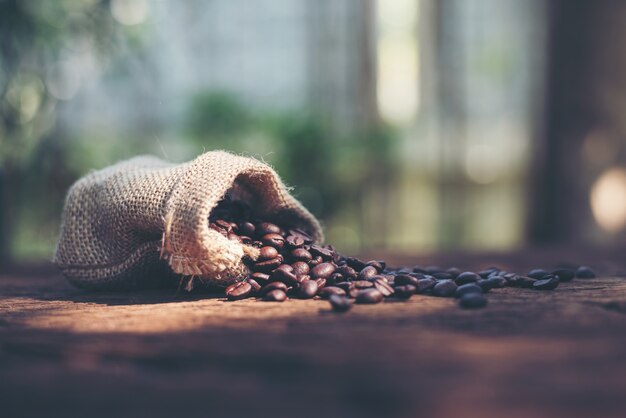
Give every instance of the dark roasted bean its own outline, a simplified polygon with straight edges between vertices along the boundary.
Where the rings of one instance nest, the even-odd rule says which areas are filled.
[[[365,263],[367,264],[365,265],[374,267],[377,271],[378,273],[382,273],[385,268],[385,263],[381,261],[377,260],[371,260]]]
[[[256,231],[257,235],[261,237],[268,234],[276,234],[280,235],[284,232],[282,230],[279,226],[269,222],[261,222],[263,223],[259,223],[256,227]]]
[[[373,288],[367,289],[359,290],[357,294],[355,299],[356,303],[365,304],[374,304],[378,303],[382,301],[384,297],[382,293],[378,290]]]
[[[549,275],[544,277],[541,279],[535,281],[532,288],[538,290],[552,290],[559,286],[559,278],[553,275]]]
[[[417,290],[416,286],[409,284],[405,284],[407,285],[402,285],[394,287],[394,296],[401,299],[406,299],[410,298],[413,294],[415,294]]]
[[[595,272],[590,268],[586,266],[580,266],[576,271],[576,277],[579,278],[595,278],[596,276]]]
[[[349,282],[345,281],[343,282],[339,282],[334,285],[335,286],[340,288],[347,292],[355,287],[354,283],[353,282]]]
[[[304,245],[305,241],[301,236],[295,235],[290,235],[285,238],[285,242],[290,246],[293,247],[300,247]]]
[[[297,275],[297,280],[299,283],[303,283],[303,282],[308,280],[312,280],[310,276],[308,275]]]
[[[252,289],[252,294],[258,294],[261,289],[261,285],[255,280],[251,278],[248,278],[246,281],[249,283]]]
[[[284,246],[285,240],[280,234],[273,233],[269,233],[262,236],[261,241],[262,241],[264,245],[274,247],[278,249],[282,248]]]
[[[255,231],[256,229],[255,225],[250,222],[244,222],[239,225],[238,232],[243,235],[247,236],[252,237],[255,235]]]
[[[462,285],[474,282],[476,282],[481,279],[481,276],[473,272],[462,272],[456,277],[455,282],[458,285]]]
[[[432,290],[432,294],[436,296],[444,297],[448,297],[453,296],[458,286],[456,285],[454,281],[450,280],[443,280],[434,285]]]
[[[425,278],[423,279],[419,279],[417,285],[417,293],[424,293],[428,291],[431,291],[436,284],[437,283],[434,279],[430,278]]]
[[[286,300],[287,299],[287,295],[285,291],[279,289],[275,289],[268,292],[264,294],[263,299],[265,301],[282,302]]]
[[[263,284],[269,281],[270,275],[265,273],[257,272],[255,272],[251,274],[250,277],[255,280],[261,284]]]
[[[482,278],[476,282],[477,285],[481,287],[481,288],[485,293],[491,290],[493,288],[492,285],[494,284],[487,279],[482,279]],[[472,284],[470,283],[465,283],[468,284]],[[530,280],[535,280],[533,279],[532,279]]]
[[[438,280],[451,280],[455,278],[450,274],[445,272],[436,272],[438,273],[434,273],[433,276],[434,277]]]
[[[301,283],[298,293],[298,296],[303,299],[308,299],[312,298],[317,294],[318,290],[318,286],[315,280],[308,280]]]
[[[331,263],[325,262],[327,263],[322,263],[317,265],[310,270],[310,274],[313,279],[322,278],[326,278],[330,277],[335,270],[335,266]]]
[[[347,297],[333,294],[328,299],[331,305],[332,309],[336,312],[345,312],[349,310],[352,306],[353,302],[349,299]]]
[[[400,274],[395,276],[394,281],[396,285],[405,285],[409,284],[417,287],[418,285],[418,279],[414,277],[409,275]]]
[[[454,280],[461,272],[461,270],[455,267],[452,267],[445,271],[451,275]]]
[[[346,259],[347,265],[348,265],[358,272],[365,268],[366,266],[365,262],[364,262],[357,258],[353,257],[347,257]]]
[[[544,277],[549,275],[550,274],[548,271],[541,269],[533,269],[526,275],[529,277],[535,279],[541,279]]]
[[[459,301],[460,306],[465,309],[476,309],[485,307],[487,304],[487,298],[483,295],[479,293],[468,293],[461,297]]]
[[[378,291],[382,293],[384,297],[388,297],[394,294],[394,288],[388,284],[387,280],[382,277],[378,278],[373,281],[374,286]]]
[[[328,286],[323,288],[318,291],[318,295],[324,299],[328,299],[331,295],[336,295],[345,296],[346,292],[342,289],[338,287],[330,286]]]
[[[483,292],[482,288],[477,284],[475,283],[469,283],[460,286],[456,289],[455,294],[455,298],[460,298],[466,294],[473,293],[478,293],[482,294]]]
[[[479,273],[477,274],[483,278],[488,278],[491,274],[496,273],[500,270],[499,269],[495,267],[490,267],[492,268],[485,269],[481,271],[477,272]]]
[[[567,269],[557,269],[553,271],[552,270],[552,274],[558,277],[561,283],[562,282],[566,282],[570,281],[575,277],[575,273],[573,270]]]
[[[270,272],[282,264],[283,260],[281,255],[273,259],[255,263],[253,266],[253,270],[260,272],[268,273]]]
[[[316,282],[318,286],[318,289],[320,289],[325,287],[327,283],[327,280],[323,278],[317,278],[319,279],[314,279]]]
[[[315,256],[312,260],[309,261],[309,265],[312,266],[316,266],[323,263],[324,261],[322,257],[318,255],[319,256]]]
[[[346,280],[344,276],[341,274],[337,272],[333,272],[328,278],[329,282],[335,283],[337,282],[341,282]]]
[[[486,280],[490,283],[491,289],[506,287],[507,281],[504,277],[500,276],[491,276]]]
[[[304,275],[309,273],[310,272],[310,268],[306,262],[302,261],[297,261],[293,263],[292,262],[291,266],[295,275]]]
[[[242,243],[243,243],[243,240],[240,236],[233,232],[229,232],[227,238],[232,241],[236,241]]]
[[[365,280],[368,278],[378,274],[378,270],[373,266],[367,266],[359,272],[358,276],[357,276],[359,280]]]
[[[425,267],[426,273],[431,275],[438,272],[442,271],[442,269],[438,266],[433,265]]]
[[[356,288],[351,288],[347,293],[347,297],[354,299],[361,290]]]
[[[263,286],[261,290],[261,294],[264,294],[271,291],[276,290],[281,290],[285,292],[287,292],[288,287],[285,283],[278,281],[274,281],[276,282],[271,282],[264,286]]]
[[[529,277],[523,276],[519,276],[518,285],[522,288],[532,288],[534,283],[536,282],[536,280]]]
[[[310,244],[313,240],[311,236],[309,234],[302,230],[298,228],[291,228],[293,229],[289,229],[288,234],[301,237],[304,240],[305,244]]]
[[[237,300],[249,297],[252,291],[252,287],[250,283],[243,281],[241,282],[237,282],[229,286],[225,290],[225,294],[229,300]]]
[[[294,285],[299,283],[296,274],[292,273],[293,269],[288,265],[282,265],[273,271],[270,276],[270,280],[275,281],[279,281],[284,283],[287,285]]]
[[[278,255],[278,251],[273,247],[269,246],[265,246],[260,249],[259,257],[257,261],[264,261],[276,258]]]
[[[374,285],[371,281],[365,280],[357,280],[352,282],[357,289],[364,289],[369,288],[374,286]]]
[[[425,268],[422,267],[418,265],[417,265],[412,268],[412,272],[415,273],[424,274],[428,274],[428,273]]]
[[[293,260],[298,261],[302,261],[307,262],[311,260],[312,256],[310,252],[302,248],[297,248],[292,250],[289,254]]]
[[[342,274],[344,277],[349,278],[354,278],[357,276],[357,272],[351,267],[347,265],[343,265],[345,266],[341,266],[336,269],[336,272]]]
[[[320,256],[325,260],[329,260],[333,258],[333,251],[330,250],[326,248],[321,247],[317,245],[311,245],[310,250],[311,254],[315,256]]]

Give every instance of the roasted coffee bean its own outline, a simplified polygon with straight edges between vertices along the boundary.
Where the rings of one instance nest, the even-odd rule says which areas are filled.
[[[325,287],[327,283],[327,280],[323,278],[319,278],[317,279],[313,279],[311,280],[315,280],[318,286],[318,289],[320,289]]]
[[[402,285],[394,287],[394,296],[401,299],[406,299],[410,298],[413,294],[415,294],[417,290],[416,286],[409,284],[405,284],[407,285]]]
[[[333,251],[330,250],[326,248],[324,248],[314,244],[315,245],[311,245],[310,250],[311,254],[315,256],[320,256],[325,260],[329,260],[333,258]]]
[[[322,278],[328,278],[333,274],[335,270],[335,266],[331,263],[326,262],[317,265],[310,270],[310,274],[313,279]]]
[[[361,270],[357,276],[359,280],[366,280],[370,277],[374,276],[378,274],[378,270],[373,266],[367,266]]]
[[[455,294],[455,298],[460,298],[465,295],[471,293],[478,293],[482,294],[483,292],[482,288],[477,284],[475,283],[469,283],[460,286],[456,289]]]
[[[456,279],[461,272],[461,270],[455,267],[452,267],[448,269],[447,268],[446,272],[451,275],[453,279]]]
[[[366,266],[365,262],[357,258],[353,257],[347,257],[346,260],[347,265],[351,267],[357,272],[358,272],[365,268]]]
[[[476,309],[485,307],[487,304],[487,298],[483,294],[477,293],[468,293],[461,297],[459,301],[460,306],[465,309]]]
[[[426,278],[422,279],[418,279],[417,286],[417,293],[423,294],[424,293],[432,290],[433,288],[437,283],[433,278]],[[396,278],[397,280],[397,275]]]
[[[553,271],[552,270],[552,274],[558,277],[561,283],[562,282],[566,282],[570,281],[575,277],[575,273],[573,270],[567,269],[557,269]]]
[[[491,289],[500,288],[506,287],[507,281],[504,277],[500,276],[490,276],[487,280],[490,284]]]
[[[476,282],[481,279],[481,276],[473,272],[466,271],[461,273],[456,277],[455,282],[458,285],[462,285],[470,283]]]
[[[250,283],[243,281],[241,282],[237,282],[229,286],[225,290],[225,294],[229,300],[237,300],[249,297],[252,291],[252,287]]]
[[[504,276],[503,276],[506,280],[507,281],[507,285],[513,287],[520,287],[521,283],[521,276],[520,276],[513,274],[508,274]]]
[[[308,280],[312,280],[310,276],[308,275],[297,275],[297,280],[299,283],[303,283],[303,282]]]
[[[250,277],[262,285],[268,282],[270,278],[270,275],[265,273],[257,272],[255,272],[250,275]]]
[[[372,288],[367,289],[359,290],[357,294],[355,299],[356,303],[363,304],[374,304],[378,303],[382,301],[384,297],[382,293],[379,290]]]
[[[280,249],[284,247],[285,239],[279,234],[274,233],[270,233],[262,236],[261,241],[262,241],[264,245],[269,246],[275,247],[276,249]]]
[[[318,286],[315,280],[308,280],[301,283],[299,289],[298,296],[303,299],[308,299],[313,298],[317,294],[318,290]]]
[[[252,294],[258,294],[261,289],[261,285],[255,280],[251,278],[246,279],[246,280],[250,285],[252,289]]]
[[[412,269],[412,270],[413,273],[426,274],[424,275],[428,274],[428,273],[425,268],[422,267],[418,265],[414,266]]]
[[[341,274],[346,278],[354,279],[357,275],[357,272],[351,267],[347,265],[345,265],[337,267],[336,272]]]
[[[478,272],[478,275],[483,278],[488,278],[491,274],[496,273],[500,270],[499,269],[495,267],[491,267],[487,269],[485,269],[483,270]]]
[[[333,294],[328,299],[332,308],[336,312],[345,312],[351,309],[352,305],[353,304],[351,300],[344,296],[337,295]]]
[[[257,261],[264,261],[276,258],[279,254],[276,248],[269,246],[265,246],[260,249],[259,256]]]
[[[354,288],[355,288],[355,286],[353,282],[349,282],[345,281],[343,282],[339,282],[334,285],[335,286],[340,288],[347,292]]]
[[[432,290],[432,294],[436,296],[444,297],[448,297],[453,296],[458,286],[456,285],[454,281],[450,280],[444,280],[437,282]]]
[[[586,266],[580,266],[576,271],[576,277],[579,278],[595,278],[596,276],[595,272],[590,268]]]
[[[263,299],[264,301],[281,302],[285,301],[287,299],[287,295],[285,291],[279,289],[275,289],[268,292],[264,294]]]
[[[365,280],[357,280],[352,282],[357,289],[364,289],[369,288],[374,286],[374,285],[371,281]]]
[[[545,270],[541,269],[533,269],[526,275],[529,277],[535,279],[541,279],[544,277],[549,275],[550,273]]]
[[[307,262],[311,260],[312,256],[310,252],[302,248],[297,248],[292,250],[289,254],[293,260],[298,261],[302,261]]]
[[[219,219],[215,221],[215,224],[224,229],[228,232],[232,231],[232,225],[228,221],[221,219]]]
[[[518,285],[522,288],[532,288],[534,283],[536,282],[536,279],[533,279],[529,277],[523,276],[519,276]]]
[[[485,293],[489,291],[493,288],[492,286],[494,283],[488,281],[490,280],[486,279],[482,279],[482,278],[476,282],[475,283],[479,286],[480,286],[483,291]],[[470,283],[465,283],[468,284],[472,284]],[[535,279],[530,279],[533,280]]]
[[[270,280],[275,281],[279,281],[284,283],[289,286],[297,285],[299,282],[296,275],[291,271],[285,268],[276,268],[270,276]],[[279,267],[288,266],[292,271],[291,266],[287,265],[283,265]]]
[[[242,235],[253,237],[255,234],[256,229],[255,225],[250,222],[244,222],[239,225],[238,232]]]
[[[324,261],[322,257],[318,255],[319,256],[315,256],[312,260],[309,261],[309,265],[312,266],[316,266],[323,263]]]
[[[271,272],[273,270],[278,267],[282,264],[283,260],[282,256],[279,256],[273,259],[264,261],[258,262],[253,265],[253,270],[260,272],[267,273]]]
[[[435,265],[430,265],[432,266],[427,266],[426,265],[425,270],[427,274],[432,275],[435,273],[443,271],[444,270],[440,267]]]
[[[346,280],[346,278],[341,274],[337,272],[333,272],[328,278],[328,281],[331,283],[341,282]]]
[[[375,260],[371,260],[365,263],[367,264],[365,265],[375,267],[378,273],[382,273],[384,270],[386,265],[384,261]]]
[[[294,247],[300,247],[304,245],[305,241],[302,237],[295,235],[288,235],[285,239],[285,241],[289,246]]]
[[[388,284],[387,280],[381,277],[376,279],[373,282],[374,286],[379,292],[383,294],[384,297],[388,297],[394,294],[394,288]]]
[[[288,235],[297,236],[301,237],[304,241],[304,244],[310,244],[313,240],[312,238],[309,234],[302,230],[298,228],[293,228],[288,230]]]
[[[309,273],[310,272],[310,268],[306,262],[302,261],[297,261],[293,263],[292,262],[291,266],[295,275],[304,275]]]
[[[434,277],[438,280],[453,280],[454,278],[451,274],[444,272],[438,272],[431,275]]]
[[[559,278],[553,275],[549,275],[544,277],[541,279],[535,281],[532,288],[536,290],[552,290],[559,286]]]
[[[268,234],[276,234],[281,235],[283,232],[281,228],[279,226],[269,222],[260,222],[256,227],[256,231],[257,235],[261,237]]]
[[[346,292],[346,296],[350,298],[355,299],[358,294],[361,290],[356,288],[353,288]]]
[[[418,286],[418,282],[419,280],[417,278],[410,275],[400,274],[399,274],[394,277],[394,281],[396,285],[405,285],[409,284],[417,287]]]
[[[330,286],[328,286],[323,288],[318,291],[318,295],[323,299],[327,299],[332,295],[336,295],[345,296],[346,292],[342,289],[338,287]]]
[[[413,273],[411,269],[407,268],[400,268],[395,270],[395,274],[399,275],[397,274],[409,275]]]
[[[268,292],[275,290],[281,290],[287,293],[288,287],[285,283],[278,281],[274,281],[276,282],[271,282],[261,288],[261,294],[265,294]]]
[[[238,242],[243,243],[243,239],[238,235],[236,233],[230,232],[229,232],[227,236],[229,240],[233,241],[237,241]]]

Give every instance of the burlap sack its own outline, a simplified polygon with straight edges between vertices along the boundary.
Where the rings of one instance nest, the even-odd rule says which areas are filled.
[[[241,258],[246,255],[254,259],[258,256],[258,249],[229,240],[208,227],[208,216],[219,200],[228,193],[232,198],[246,202],[262,217],[285,225],[298,227],[308,232],[320,243],[323,239],[320,224],[289,192],[277,174],[267,165],[254,159],[238,156],[222,151],[206,153],[187,163],[176,165],[148,156],[137,157],[90,174],[77,181],[69,190],[63,211],[61,230],[54,261],[71,283],[81,288],[96,289],[120,289],[161,286],[183,275],[201,277],[203,281],[226,285],[244,277],[248,271]]]

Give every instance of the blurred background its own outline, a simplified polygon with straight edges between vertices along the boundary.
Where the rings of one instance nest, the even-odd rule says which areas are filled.
[[[50,260],[54,248],[65,191],[82,174],[144,152],[182,163],[207,150],[226,149],[263,159],[275,167],[305,205],[323,220],[328,240],[346,253],[376,249],[412,253],[446,251],[508,251],[539,245],[618,245],[625,241],[626,211],[626,3],[618,0],[377,0],[106,0],[0,0],[0,255],[2,263]]]

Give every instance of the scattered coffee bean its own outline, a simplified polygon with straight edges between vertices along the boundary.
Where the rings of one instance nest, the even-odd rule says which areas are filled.
[[[473,272],[462,272],[456,277],[455,282],[458,285],[462,285],[474,282],[476,282],[481,279],[481,276]]]
[[[500,276],[488,276],[490,277],[486,280],[489,282],[491,289],[500,288],[506,287],[507,281],[504,277]]]
[[[279,289],[275,289],[264,294],[263,299],[265,301],[284,302],[287,298],[287,296],[285,291]]]
[[[394,287],[394,296],[401,299],[409,299],[412,295],[416,293],[417,289],[415,286],[410,284],[405,284],[407,285],[402,285]]]
[[[469,283],[460,286],[456,289],[455,294],[455,298],[460,298],[465,295],[471,293],[476,293],[483,294],[483,290],[482,289],[478,284],[474,283]]]
[[[237,282],[229,286],[225,290],[225,294],[229,300],[237,300],[245,298],[249,296],[252,291],[252,287],[249,282],[244,281],[240,281],[242,282]]]
[[[436,296],[444,297],[448,297],[453,296],[458,286],[451,280],[443,280],[434,285],[432,290],[432,294]]]
[[[279,254],[277,249],[271,246],[265,246],[260,249],[259,256],[257,260],[258,261],[263,261],[270,260],[276,258]]]
[[[529,277],[535,279],[541,279],[544,277],[549,275],[550,273],[545,270],[541,269],[533,269],[535,270],[531,270],[527,275]]]
[[[374,286],[384,297],[388,297],[394,294],[394,288],[388,284],[387,280],[382,277],[379,277],[373,281]]]
[[[432,290],[433,288],[437,283],[433,278],[425,278],[423,279],[419,279],[417,285],[417,293],[422,294]]]
[[[287,292],[288,288],[288,287],[285,283],[278,281],[274,281],[276,282],[271,282],[264,286],[261,290],[261,294],[264,294],[271,291],[276,290],[282,290],[283,292]]]
[[[291,266],[294,274],[299,275],[304,275],[309,274],[310,270],[310,268],[306,262],[302,261],[296,261],[291,264]]]
[[[359,280],[366,280],[370,277],[374,276],[378,274],[378,270],[373,266],[367,266],[361,270],[357,276]]]
[[[594,271],[590,268],[586,266],[580,266],[576,271],[576,277],[579,278],[595,278],[596,276]]]
[[[477,293],[468,293],[461,297],[459,301],[460,306],[465,309],[473,309],[482,308],[487,305],[487,298],[483,294]]]
[[[317,294],[318,290],[318,286],[316,281],[312,280],[307,280],[301,284],[298,293],[299,297],[303,299],[308,299],[313,298]]]
[[[574,278],[576,274],[575,271],[568,269],[557,269],[552,271],[552,274],[558,277],[561,283],[562,282],[566,282],[570,281]]]
[[[418,279],[410,275],[400,274],[395,276],[394,281],[396,285],[405,285],[409,284],[417,287],[418,285]]]
[[[545,278],[537,280],[533,283],[533,289],[540,290],[552,290],[559,286],[559,277],[551,275],[543,277]]]
[[[369,288],[374,286],[374,285],[371,281],[365,280],[357,280],[352,282],[357,289],[364,289]]]
[[[379,290],[372,288],[367,289],[359,290],[356,296],[356,303],[363,304],[374,304],[378,303],[382,301],[384,297],[382,293]]]
[[[352,305],[352,301],[349,299],[347,297],[333,294],[328,299],[330,303],[333,310],[337,312],[345,312],[351,309]]]
[[[310,270],[311,277],[315,279],[320,278],[327,278],[333,274],[335,270],[335,266],[330,263],[326,262],[317,265]]]
[[[338,287],[330,286],[328,286],[323,288],[318,291],[318,295],[323,299],[327,299],[332,295],[346,296],[346,292],[342,289]]]

